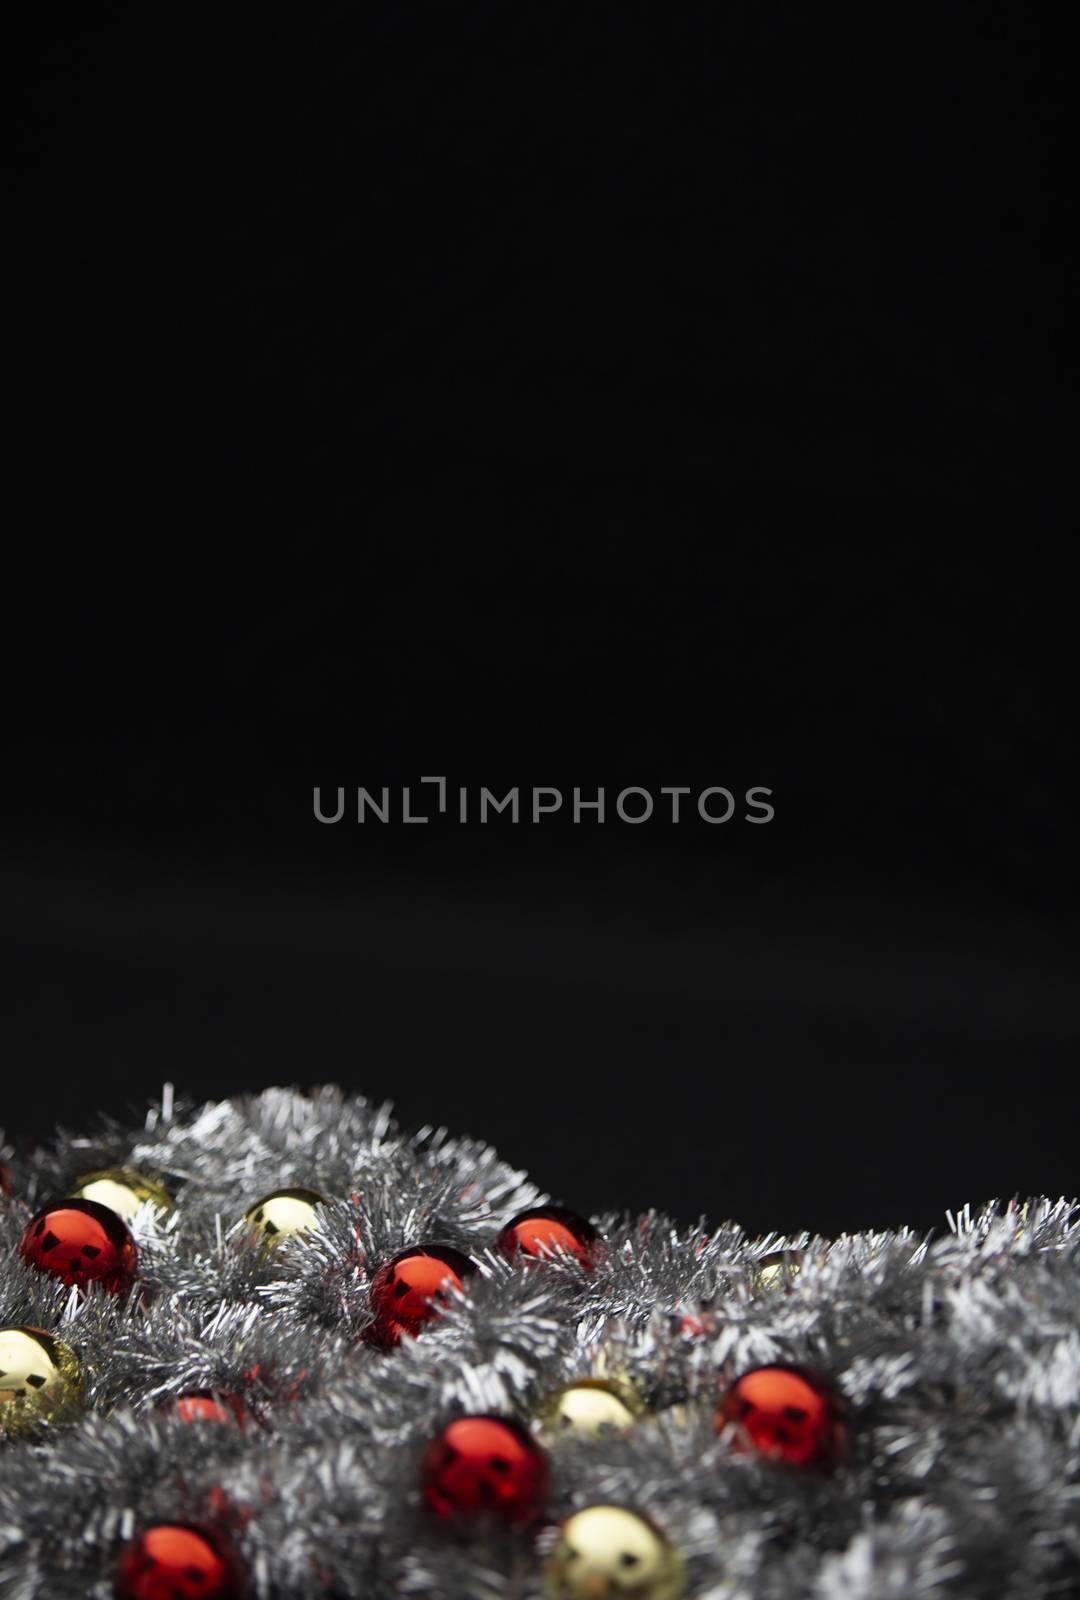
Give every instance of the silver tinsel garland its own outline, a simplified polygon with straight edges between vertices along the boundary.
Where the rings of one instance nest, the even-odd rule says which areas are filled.
[[[152,1520],[225,1520],[259,1600],[541,1600],[540,1560],[553,1535],[455,1527],[431,1518],[418,1496],[419,1457],[433,1432],[464,1411],[500,1411],[528,1419],[551,1387],[607,1365],[631,1376],[649,1411],[630,1433],[552,1442],[551,1523],[597,1500],[636,1506],[658,1522],[685,1556],[694,1600],[1039,1600],[1080,1594],[1080,1231],[1076,1201],[1038,1199],[962,1212],[933,1240],[905,1231],[823,1238],[751,1239],[736,1225],[680,1227],[661,1214],[594,1218],[608,1245],[591,1273],[567,1259],[522,1271],[491,1251],[496,1232],[516,1212],[545,1196],[483,1144],[432,1129],[401,1133],[385,1108],[328,1088],[305,1094],[279,1090],[193,1109],[165,1102],[136,1130],[107,1124],[93,1140],[68,1135],[15,1164],[14,1195],[0,1197],[0,1321],[55,1329],[77,1352],[85,1375],[85,1411],[0,1445],[0,1595],[11,1600],[107,1600],[119,1551],[135,1529]],[[140,1292],[126,1298],[71,1291],[26,1266],[15,1250],[30,1214],[90,1170],[124,1164],[163,1175],[179,1201],[168,1214],[144,1206],[133,1223],[140,1254]],[[849,1408],[850,1454],[834,1473],[811,1472],[731,1452],[712,1422],[723,1378],[773,1360],[801,1364],[834,1383]],[[368,1345],[370,1271],[401,1247],[430,1240],[456,1245],[482,1268],[440,1319],[387,1355]],[[314,1228],[267,1254],[251,1246],[240,1218],[259,1195],[294,1184],[332,1196]],[[242,1395],[255,1419],[245,1429],[179,1420],[162,1402],[198,1387]],[[801,1250],[802,1269],[792,1281],[759,1287],[760,1257],[783,1247]],[[682,1317],[710,1309],[704,1333],[682,1332]]]

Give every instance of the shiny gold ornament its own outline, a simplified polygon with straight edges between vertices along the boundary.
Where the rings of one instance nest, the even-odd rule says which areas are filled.
[[[605,1379],[590,1378],[576,1380],[563,1386],[542,1400],[536,1411],[537,1418],[550,1432],[588,1438],[597,1436],[607,1430],[622,1432],[631,1429],[644,1411],[644,1406],[635,1391],[625,1384]]]
[[[99,1173],[86,1173],[71,1190],[74,1200],[93,1200],[100,1205],[106,1205],[126,1222],[130,1221],[142,1205],[155,1205],[161,1211],[169,1211],[174,1200],[165,1185],[130,1166],[109,1166]]]
[[[283,1237],[306,1230],[314,1220],[316,1207],[325,1203],[325,1197],[314,1190],[297,1187],[272,1192],[255,1203],[245,1214],[245,1220],[253,1224],[267,1244],[276,1244]]]
[[[172,1197],[164,1186],[157,1180],[132,1168],[118,1167],[94,1172],[80,1178],[71,1191],[72,1197],[91,1201],[104,1206],[115,1212],[126,1222],[130,1222],[143,1204],[149,1203],[162,1210],[172,1208]]]
[[[688,1584],[683,1559],[667,1538],[637,1513],[621,1507],[597,1504],[571,1516],[563,1526],[560,1538],[545,1566],[544,1575],[550,1600],[648,1600],[682,1600]]]
[[[62,1410],[77,1403],[82,1395],[78,1361],[68,1346],[48,1332],[33,1327],[3,1326],[0,1330],[0,1434],[14,1435],[30,1429],[43,1420],[56,1418]]]
[[[787,1287],[802,1268],[802,1257],[800,1252],[792,1250],[780,1250],[761,1256],[754,1265],[754,1286],[758,1291]]]

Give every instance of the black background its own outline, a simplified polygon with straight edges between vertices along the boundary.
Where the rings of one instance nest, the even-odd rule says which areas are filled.
[[[147,1099],[166,1078],[196,1097],[278,1082],[338,1081],[395,1100],[406,1122],[436,1121],[489,1138],[569,1203],[736,1217],[756,1229],[931,1224],[964,1199],[1075,1189],[1076,1045],[1070,599],[1060,573],[1061,81],[1034,6],[827,17],[808,7],[623,4],[230,6],[224,15],[113,4],[63,31],[42,12],[6,54],[19,130],[9,189],[18,273],[10,304],[17,568],[8,586],[3,966],[12,988],[1,1113],[10,1135],[33,1136]],[[598,785],[771,787],[774,822],[378,827],[314,822],[312,786],[412,783],[433,772],[465,786]]]

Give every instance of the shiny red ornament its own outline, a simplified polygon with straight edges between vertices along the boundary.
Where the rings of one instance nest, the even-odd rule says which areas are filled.
[[[179,1395],[174,1402],[175,1413],[185,1422],[208,1420],[223,1423],[234,1423],[244,1427],[248,1414],[246,1406],[240,1397],[213,1390],[198,1390]]]
[[[586,1219],[567,1209],[555,1206],[545,1206],[520,1213],[503,1228],[496,1240],[497,1247],[508,1256],[534,1258],[550,1257],[561,1251],[573,1256],[582,1266],[589,1268],[594,1264],[601,1242],[596,1230]]]
[[[845,1431],[836,1399],[822,1382],[794,1369],[780,1366],[766,1366],[749,1371],[737,1380],[725,1396],[716,1417],[718,1429],[734,1424],[733,1447],[779,1458],[800,1466],[827,1466],[843,1454]]]
[[[509,1522],[523,1525],[534,1521],[545,1504],[551,1479],[546,1454],[521,1424],[498,1416],[478,1415],[459,1418],[442,1429],[427,1446],[422,1465],[422,1487],[426,1504],[441,1517],[480,1515],[490,1512]]]
[[[120,1600],[241,1600],[245,1589],[238,1564],[219,1542],[201,1529],[182,1523],[160,1523],[145,1529],[123,1550],[116,1574],[115,1591]]]
[[[38,1213],[27,1226],[19,1246],[20,1254],[32,1267],[60,1278],[67,1285],[83,1288],[92,1283],[99,1283],[111,1293],[119,1293],[130,1285],[137,1269],[137,1253],[134,1241],[125,1223],[116,1212],[96,1202],[78,1199],[66,1199]]]
[[[466,1256],[450,1246],[429,1245],[403,1250],[381,1266],[372,1280],[370,1298],[375,1319],[369,1334],[373,1342],[388,1347],[395,1345],[404,1333],[415,1337],[427,1322],[438,1316],[448,1288],[461,1288],[464,1278],[476,1270],[475,1264]]]

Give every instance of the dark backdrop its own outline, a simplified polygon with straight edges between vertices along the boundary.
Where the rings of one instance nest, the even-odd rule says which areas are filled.
[[[1058,365],[1062,318],[1058,53],[1033,6],[827,18],[805,7],[621,5],[236,6],[219,15],[117,4],[66,29],[42,12],[6,52],[19,133],[9,188],[19,273],[10,308],[17,571],[9,583],[3,937],[9,1004],[1,1117],[21,1137],[147,1099],[166,1077],[194,1096],[332,1079],[396,1101],[403,1116],[485,1135],[569,1202],[734,1216],[759,1229],[938,1223],[946,1206],[1016,1192],[1075,1190],[1076,1046],[1070,603],[1052,569],[1061,528]],[[464,785],[663,786],[771,787],[772,824],[318,826],[312,786],[402,784],[432,772]]]

